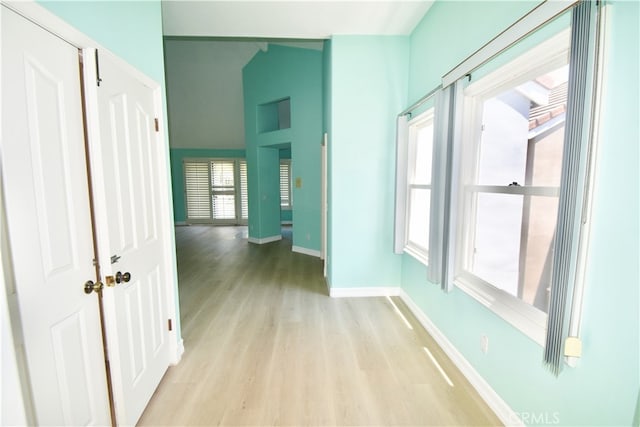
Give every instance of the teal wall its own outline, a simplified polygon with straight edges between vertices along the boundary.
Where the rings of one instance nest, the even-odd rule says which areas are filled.
[[[184,175],[183,160],[186,158],[192,159],[197,158],[245,158],[245,150],[223,149],[178,149],[174,148],[170,150],[171,176],[173,192],[173,201],[174,219],[176,223],[186,222],[186,207],[184,181]]]
[[[331,71],[330,80],[329,164],[330,186],[328,266],[328,278],[331,287],[362,287],[397,286],[400,280],[400,257],[392,254],[393,242],[395,160],[395,117],[406,105],[407,70],[409,54],[409,38],[400,36],[334,36],[331,41],[329,62]]]
[[[46,1],[38,0],[39,3],[114,53],[164,86],[164,69],[161,6],[161,1]]]
[[[320,207],[321,175],[320,162],[323,115],[322,98],[322,51],[270,45],[267,52],[259,51],[243,70],[246,150],[247,154],[249,197],[249,237],[264,238],[280,235],[279,160],[279,149],[291,147],[292,180],[301,179],[301,188],[293,187],[294,210],[292,214],[293,226],[293,245],[316,251],[320,251],[320,230],[321,226]],[[259,105],[288,97],[291,103],[291,128],[259,133],[256,118]]]
[[[557,379],[542,367],[542,348],[458,288],[448,295],[426,281],[426,268],[406,254],[402,259],[402,287],[442,332],[515,412],[542,420],[558,420],[560,425],[631,425],[639,392],[639,276],[638,269],[639,203],[638,142],[640,138],[638,127],[639,107],[638,24],[639,2],[613,2],[610,8],[610,37],[606,62],[606,96],[603,110],[602,135],[596,179],[591,247],[589,255],[583,315],[583,355],[577,368],[566,368]],[[441,76],[532,7],[530,2],[436,2],[412,34],[409,82],[409,100],[415,100],[438,84]],[[480,335],[487,335],[490,343],[487,355],[480,351]]]

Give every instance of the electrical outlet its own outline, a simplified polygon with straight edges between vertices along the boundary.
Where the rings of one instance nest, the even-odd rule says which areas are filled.
[[[481,351],[485,354],[487,354],[489,345],[489,340],[487,336],[486,335],[482,335],[481,337],[480,344]]]

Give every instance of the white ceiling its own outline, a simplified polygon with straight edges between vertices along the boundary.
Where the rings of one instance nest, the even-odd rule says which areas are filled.
[[[332,35],[409,35],[432,4],[434,0],[395,0],[377,1],[357,0],[335,1],[299,0],[277,1],[246,1],[242,0],[228,1],[211,0],[207,1],[175,0],[163,0],[162,5],[164,36],[250,37],[271,38],[319,39],[328,38]]]

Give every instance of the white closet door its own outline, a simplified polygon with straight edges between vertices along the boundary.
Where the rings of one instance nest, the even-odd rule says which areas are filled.
[[[100,151],[92,154],[93,161],[99,162],[104,175],[98,182],[95,193],[103,197],[104,221],[98,221],[100,229],[98,240],[101,253],[118,257],[118,261],[108,266],[103,265],[104,274],[117,278],[117,272],[131,276],[104,290],[108,344],[113,375],[114,395],[118,423],[122,425],[135,425],[162,378],[169,365],[170,337],[168,325],[167,285],[173,282],[164,248],[170,243],[162,226],[164,214],[160,198],[161,173],[167,173],[160,161],[160,150],[164,150],[164,140],[158,138],[155,126],[154,90],[141,82],[108,53],[99,52],[100,85],[97,89]]]
[[[37,423],[41,425],[110,425],[105,368],[98,306],[97,293],[85,294],[83,285],[88,280],[95,280],[88,188],[83,133],[78,54],[77,49],[2,6],[0,10],[2,15],[2,129],[1,156],[6,212],[16,288],[18,304]]]

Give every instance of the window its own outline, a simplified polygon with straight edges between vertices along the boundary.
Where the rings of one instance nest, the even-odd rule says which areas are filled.
[[[236,220],[236,211],[235,166],[236,162],[232,160],[228,161],[222,160],[210,161],[213,215],[214,220]]]
[[[428,259],[430,215],[432,161],[434,130],[434,108],[430,108],[409,122],[407,169],[406,227],[405,238],[405,251],[426,264]]]
[[[287,159],[280,159],[280,189],[281,209],[292,209],[291,173],[291,160]]]
[[[470,85],[464,91],[464,124],[461,176],[462,180],[462,213],[459,227],[456,284],[487,301],[499,301],[504,304],[502,314],[510,318],[509,310],[522,314],[532,324],[523,328],[543,340],[550,295],[554,244],[557,222],[567,103],[568,61],[570,39],[568,29]]]
[[[184,161],[185,187],[187,222],[194,223],[210,223],[225,224],[245,223],[248,216],[246,181],[246,164],[245,160],[227,159],[198,159]]]
[[[497,89],[468,96],[467,100],[477,112],[469,125],[476,130],[466,151],[470,156],[464,204],[467,210],[463,232],[466,238],[462,269],[471,278],[478,279],[510,294],[546,313],[548,308],[553,241],[556,227],[564,136],[567,96],[568,64],[568,38],[562,41],[565,48],[561,65],[555,60],[542,62],[538,56],[524,56],[522,60],[531,61],[531,68],[536,70],[531,78],[526,74],[515,77],[488,76],[480,84],[491,82],[499,83]]]
[[[580,298],[573,300],[572,295],[581,293],[580,272],[584,267],[584,246],[587,238],[584,206],[589,197],[588,178],[593,162],[595,125],[592,116],[599,92],[597,70],[600,33],[600,5],[593,2],[580,2],[567,13],[558,15],[544,26],[471,73],[472,84],[456,81],[456,103],[463,107],[454,111],[454,128],[459,129],[453,145],[454,159],[451,174],[454,184],[451,195],[457,218],[453,251],[447,255],[453,258],[453,282],[537,342],[545,346],[544,362],[556,375],[561,371],[563,357],[576,355],[565,352],[564,339],[579,340]]]

